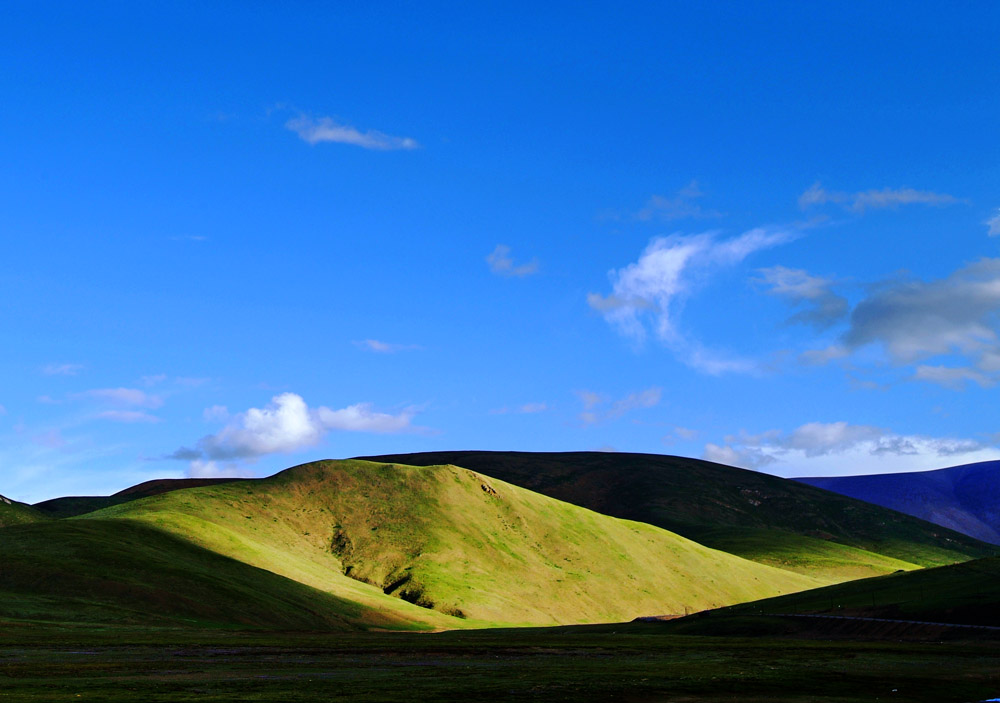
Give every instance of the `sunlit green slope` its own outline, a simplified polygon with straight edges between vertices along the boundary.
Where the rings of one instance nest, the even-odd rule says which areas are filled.
[[[545,624],[630,620],[638,615],[680,613],[801,590],[818,585],[816,580],[718,552],[651,525],[612,518],[453,466],[416,467],[359,461],[324,461],[295,467],[268,479],[237,482],[176,491],[108,508],[91,516],[140,521],[217,552],[384,613],[417,605],[429,624],[440,626],[486,623]]]

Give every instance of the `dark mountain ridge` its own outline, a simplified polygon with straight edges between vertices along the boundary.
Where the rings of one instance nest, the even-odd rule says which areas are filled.
[[[896,510],[994,544],[1000,544],[1000,461],[988,461],[929,471],[840,477],[807,477],[795,479],[800,482]]]

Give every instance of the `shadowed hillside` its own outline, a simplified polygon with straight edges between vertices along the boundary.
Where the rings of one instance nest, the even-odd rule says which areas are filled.
[[[1000,544],[1000,461],[989,461],[931,471],[857,476],[804,478],[795,479],[801,482],[899,511],[994,544]]]
[[[1000,556],[946,566],[839,584],[806,592],[739,605],[713,612],[712,615],[742,615],[756,613],[811,614],[968,624],[975,625],[1000,626]]]
[[[31,506],[11,500],[1,495],[0,496],[0,527],[30,523],[46,520],[46,516]]]
[[[79,520],[75,521],[49,521],[8,527],[0,530],[0,619],[163,625],[220,625],[290,629],[353,629],[365,618],[360,607],[277,575],[212,552],[145,525],[129,521]],[[399,625],[393,618],[375,619],[374,624]]]
[[[211,550],[382,612],[425,612],[428,625],[460,627],[465,619],[481,623],[554,624],[628,620],[643,614],[681,613],[813,587],[817,581],[718,552],[654,526],[615,519],[456,467],[413,467],[358,461],[325,461],[298,466],[266,479],[242,481],[166,493],[104,509],[91,517],[131,519],[150,525]]]
[[[778,477],[694,459],[657,455],[595,452],[542,453],[458,451],[369,457],[374,460],[422,465],[448,463],[468,468],[602,513],[662,527],[709,546],[764,563],[814,575],[829,583],[925,566],[937,566],[993,554],[990,546],[971,538],[894,511]]]

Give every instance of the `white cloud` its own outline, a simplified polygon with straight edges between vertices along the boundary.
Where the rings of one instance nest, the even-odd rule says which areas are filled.
[[[153,409],[163,406],[163,400],[159,396],[149,394],[139,389],[119,387],[115,388],[94,389],[86,391],[78,396],[91,398],[106,403],[119,406],[129,406]]]
[[[996,213],[989,219],[985,223],[988,229],[988,236],[1000,236],[1000,209],[998,209]]]
[[[859,214],[872,209],[895,208],[902,205],[919,204],[938,206],[954,204],[963,201],[951,195],[925,191],[920,191],[910,188],[885,188],[851,193],[840,191],[831,191],[824,188],[818,181],[800,195],[798,202],[801,209],[832,203]]]
[[[786,299],[796,305],[805,304],[805,308],[791,317],[787,322],[810,324],[820,328],[826,328],[841,319],[848,313],[849,307],[847,300],[831,291],[833,280],[812,275],[802,269],[791,269],[781,265],[757,270],[761,277],[757,280],[770,286],[769,293]]]
[[[660,403],[662,396],[662,389],[658,387],[652,387],[641,391],[633,392],[607,406],[608,398],[604,395],[585,390],[576,392],[585,409],[578,416],[580,420],[586,424],[592,424],[607,420],[614,419],[634,410],[654,407]]]
[[[67,376],[75,376],[84,368],[82,364],[70,363],[50,363],[41,368],[42,374],[50,376],[60,375]]]
[[[316,118],[301,116],[287,121],[285,127],[294,132],[304,141],[312,145],[324,142],[348,144],[372,150],[412,150],[421,147],[417,141],[408,137],[397,137],[374,130],[362,132],[351,126],[339,123],[328,117]]]
[[[701,434],[696,430],[679,426],[674,427],[674,434],[678,437],[685,440],[694,440]]]
[[[220,465],[218,462],[210,460],[196,460],[192,460],[186,473],[189,478],[251,478],[253,474],[244,468],[232,463]]]
[[[489,267],[492,272],[498,275],[512,277],[523,277],[534,274],[538,272],[539,266],[537,259],[533,259],[526,263],[517,265],[510,256],[510,247],[499,243],[486,259]]]
[[[769,466],[769,471],[785,476],[842,475],[927,470],[955,464],[1000,459],[1000,448],[970,438],[936,437],[914,434],[904,435],[870,425],[853,425],[846,422],[820,423],[814,421],[787,433],[774,430],[757,435],[743,434],[725,437],[725,444],[706,444],[703,457],[709,460],[746,468]]]
[[[410,424],[416,410],[408,408],[397,415],[375,412],[371,403],[362,403],[335,410],[322,406],[311,410],[300,395],[292,393],[283,393],[273,397],[270,404],[264,408],[253,408],[233,416],[225,427],[215,434],[202,437],[193,448],[180,448],[169,457],[184,460],[220,460],[251,459],[273,453],[289,453],[317,445],[330,430],[382,433],[394,433],[424,430]]]
[[[98,413],[97,418],[124,423],[156,423],[162,420],[158,417],[150,414],[144,411],[130,410],[109,410]]]
[[[659,341],[672,349],[688,364],[707,373],[717,374],[726,372],[754,370],[755,364],[745,360],[728,358],[724,355],[710,351],[684,336],[678,328],[677,319],[682,302],[692,291],[700,278],[716,269],[737,264],[756,251],[767,249],[792,240],[796,235],[791,232],[758,228],[726,240],[720,240],[715,233],[692,235],[674,235],[654,238],[634,263],[609,273],[613,289],[609,295],[588,293],[587,303],[621,334],[639,343],[645,342],[648,327]]]
[[[356,432],[368,432],[384,434],[411,431],[416,429],[410,425],[415,412],[414,408],[408,408],[395,415],[384,413],[374,412],[372,403],[359,403],[336,411],[325,407],[318,408],[317,413],[320,420],[325,428]]]
[[[386,354],[410,350],[417,350],[421,348],[419,345],[409,345],[389,343],[374,339],[368,339],[353,342],[354,345],[362,349],[373,352]]]

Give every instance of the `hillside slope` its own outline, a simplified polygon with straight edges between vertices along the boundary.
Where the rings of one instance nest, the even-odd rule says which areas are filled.
[[[520,486],[609,515],[653,524],[715,548],[764,563],[812,575],[829,583],[907,569],[953,563],[993,554],[990,546],[969,537],[890,510],[782,478],[694,459],[659,455],[591,452],[544,453],[463,451],[381,456],[369,459],[422,465],[449,463],[487,474]]]
[[[0,496],[0,527],[38,522],[46,520],[46,516],[31,506],[11,500],[1,495]]]
[[[141,521],[206,548],[379,611],[388,612],[404,607],[426,613],[428,623],[443,627],[470,624],[555,624],[629,620],[643,614],[681,613],[818,586],[814,579],[748,561],[708,548],[654,526],[615,519],[453,466],[416,467],[357,461],[324,461],[294,467],[267,479],[241,481],[166,493],[104,509],[91,517]]]
[[[797,478],[797,481],[896,510],[994,544],[1000,544],[1000,461],[989,461],[930,471],[858,476]]]

